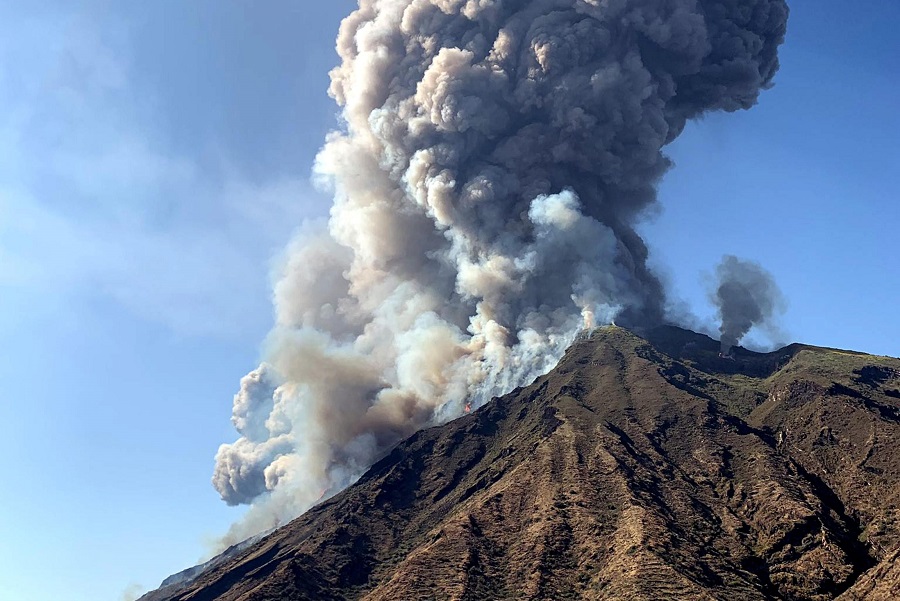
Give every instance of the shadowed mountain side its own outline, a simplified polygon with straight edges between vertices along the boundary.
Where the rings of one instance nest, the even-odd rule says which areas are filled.
[[[256,601],[316,599],[729,599],[894,599],[900,594],[898,501],[900,494],[900,360],[796,344],[765,355],[735,348],[735,360],[720,359],[717,341],[673,327],[657,328],[644,339],[622,328],[607,327],[575,342],[554,371],[454,422],[418,433],[398,446],[350,488],[175,591],[147,595],[144,599]]]

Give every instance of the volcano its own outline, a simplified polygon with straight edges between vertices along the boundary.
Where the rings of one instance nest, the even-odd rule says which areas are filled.
[[[717,340],[667,325],[641,334],[610,325],[579,337],[552,372],[452,422],[419,432],[395,447],[351,487],[262,539],[241,547],[143,597],[144,601],[230,601],[452,599],[573,599],[884,600],[900,598],[900,360],[795,343],[772,353],[755,353],[736,346],[731,359],[720,358]]]

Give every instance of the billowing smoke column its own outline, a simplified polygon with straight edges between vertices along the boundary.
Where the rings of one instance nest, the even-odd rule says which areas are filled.
[[[727,254],[717,268],[717,287],[713,299],[717,307],[720,320],[721,345],[722,353],[728,355],[753,326],[769,326],[776,310],[780,309],[783,304],[782,295],[771,274],[756,263],[739,259]]]
[[[331,94],[343,108],[344,129],[329,137],[317,161],[316,176],[335,196],[326,230],[308,232],[292,245],[275,289],[277,321],[268,346],[268,362],[246,378],[235,401],[234,420],[240,439],[219,449],[213,483],[228,504],[254,503],[249,531],[291,516],[314,502],[325,491],[343,486],[398,440],[420,428],[461,414],[466,398],[475,406],[551,368],[581,328],[612,320],[632,325],[651,324],[663,319],[663,288],[647,267],[647,248],[632,225],[655,200],[655,185],[671,164],[660,150],[679,135],[688,120],[711,110],[733,111],[751,107],[775,75],[788,12],[784,0],[361,0],[359,8],[343,22],[337,44],[342,64],[332,72]]]

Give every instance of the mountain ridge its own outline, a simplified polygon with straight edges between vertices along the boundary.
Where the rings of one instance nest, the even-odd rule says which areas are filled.
[[[900,490],[900,454],[888,444],[900,434],[900,360],[797,344],[766,354],[736,348],[733,360],[719,356],[719,342],[669,325],[640,335],[611,325],[578,338],[552,372],[451,423],[418,432],[373,466],[355,485],[174,590],[145,595],[144,601],[318,599],[669,599],[889,599],[900,593],[900,571],[895,566],[899,540],[897,494]]]

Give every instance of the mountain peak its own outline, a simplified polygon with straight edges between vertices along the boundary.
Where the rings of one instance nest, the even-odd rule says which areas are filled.
[[[900,434],[900,360],[794,344],[767,354],[736,348],[733,358],[720,357],[716,340],[668,325],[643,334],[610,325],[580,336],[552,372],[456,421],[416,433],[370,469],[355,485],[159,599],[220,599],[224,600],[445,598],[452,599],[562,599],[569,598],[674,599],[892,599],[900,580],[892,559],[899,546],[900,453],[893,444]]]

